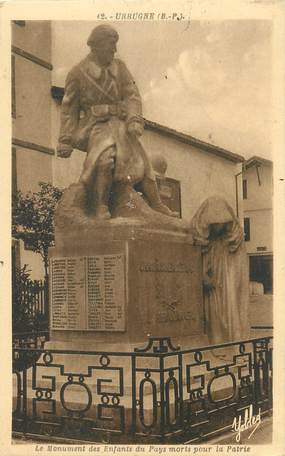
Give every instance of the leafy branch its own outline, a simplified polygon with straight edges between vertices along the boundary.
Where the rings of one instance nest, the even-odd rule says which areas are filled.
[[[43,260],[46,277],[48,274],[48,248],[54,245],[54,215],[57,204],[62,195],[63,191],[49,183],[43,182],[39,182],[40,190],[36,192],[29,192],[25,194],[19,190],[13,195],[12,206],[12,235],[16,238],[28,241],[33,251],[40,254]]]

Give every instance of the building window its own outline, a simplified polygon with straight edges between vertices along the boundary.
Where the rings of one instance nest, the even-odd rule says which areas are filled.
[[[11,89],[12,91],[11,95],[12,107],[11,105],[12,117],[15,118],[16,118],[16,90],[15,71],[15,57],[16,56],[12,55],[11,66]]]
[[[273,290],[273,255],[258,255],[249,257],[250,275],[250,281],[258,282],[263,284],[265,294],[272,294]]]
[[[182,218],[181,201],[181,193],[180,182],[172,178],[166,177],[156,176],[156,180],[158,188],[159,193],[162,201],[170,210],[176,213],[178,218]]]
[[[247,199],[247,180],[245,179],[243,179],[243,199]]]
[[[244,239],[246,242],[250,241],[250,218],[246,217],[245,219],[244,217]]]

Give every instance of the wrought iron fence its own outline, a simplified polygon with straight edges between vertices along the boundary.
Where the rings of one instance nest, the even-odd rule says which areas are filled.
[[[34,316],[39,313],[44,315],[48,313],[48,279],[43,280],[27,280],[22,286],[19,290],[19,293],[21,293],[21,301],[27,308],[30,315]]]
[[[14,278],[13,283],[13,291],[12,295],[13,303],[13,332],[18,333],[24,331],[28,333],[32,331],[44,331],[48,330],[49,314],[48,283],[48,278],[41,280],[32,280],[28,279],[22,280]]]
[[[146,347],[129,352],[109,352],[58,350],[38,348],[13,348],[14,377],[13,432],[38,435],[55,442],[59,438],[79,440],[83,443],[90,442],[143,443],[182,443],[201,442],[214,435],[231,428],[234,419],[250,407],[254,414],[265,414],[272,409],[272,337],[263,337],[234,343],[183,350],[173,346],[169,338],[150,338]]]

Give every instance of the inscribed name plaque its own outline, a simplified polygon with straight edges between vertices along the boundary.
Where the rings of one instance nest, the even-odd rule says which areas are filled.
[[[114,254],[112,255],[105,255],[51,258],[51,328],[61,330],[85,330],[108,331],[125,331],[125,258],[123,254]]]

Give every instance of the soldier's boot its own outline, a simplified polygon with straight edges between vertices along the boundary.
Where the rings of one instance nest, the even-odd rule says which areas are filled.
[[[111,148],[104,153],[98,161],[95,174],[94,190],[95,210],[95,214],[96,218],[103,219],[110,219],[111,215],[108,207],[109,201],[110,192],[112,184],[113,179],[114,159],[114,152],[113,148]]]
[[[145,177],[141,185],[142,191],[152,209],[165,215],[173,217],[177,217],[177,213],[170,210],[167,206],[162,203],[159,193],[156,181],[151,179],[147,177]]]

